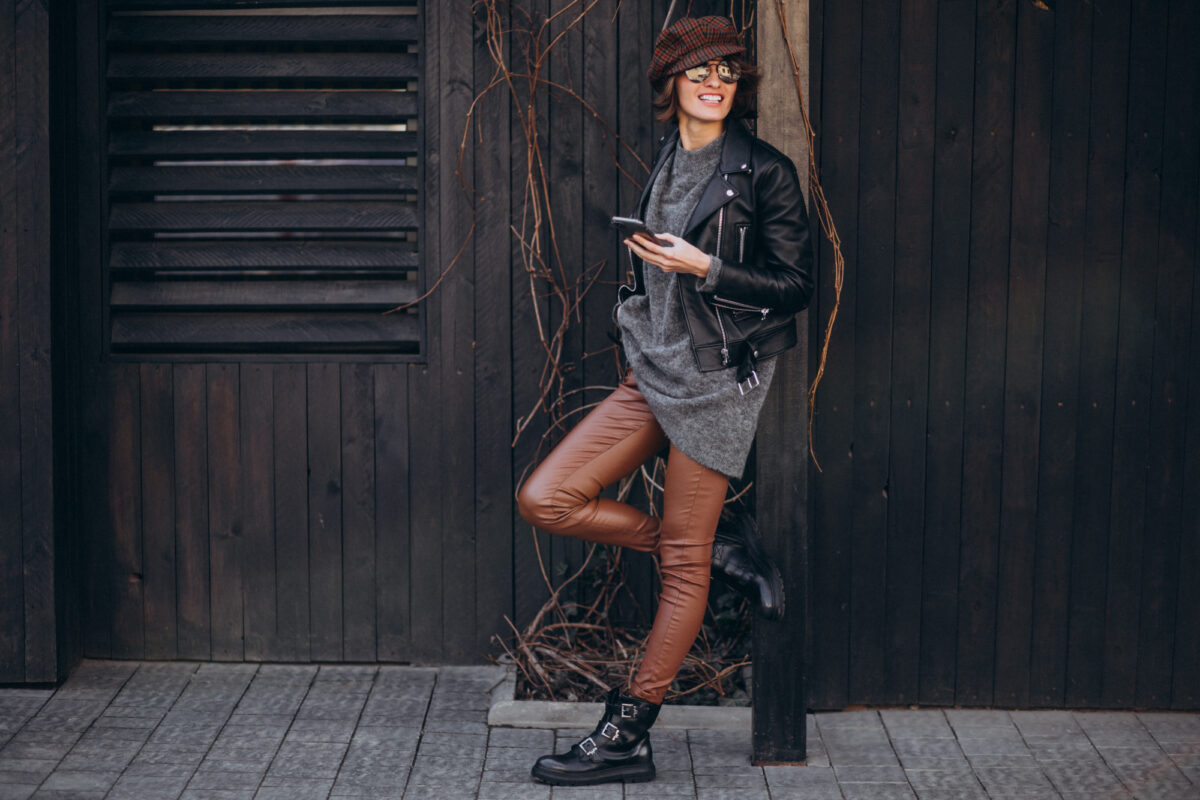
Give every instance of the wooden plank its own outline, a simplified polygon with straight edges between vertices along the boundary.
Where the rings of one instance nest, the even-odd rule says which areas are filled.
[[[885,605],[888,501],[889,428],[892,334],[892,276],[895,270],[897,95],[896,65],[899,47],[899,6],[888,0],[873,0],[862,5],[861,109],[859,120],[858,213],[855,278],[855,338],[871,344],[855,350],[853,409],[853,457],[849,497],[853,510],[850,538],[851,557],[849,626],[851,658],[849,662],[848,692],[857,702],[884,703],[886,618]]]
[[[9,4],[8,13],[0,14],[0,232],[0,334],[0,511],[9,522],[0,533],[0,683],[23,681],[25,676],[25,612],[24,605],[21,482],[19,292],[19,271],[17,267],[18,197],[20,183],[17,179],[17,114],[15,20]]]
[[[310,657],[319,661],[338,661],[344,658],[343,637],[342,471],[341,464],[339,364],[334,363],[310,363],[307,368],[308,518],[310,617]]]
[[[114,602],[112,609],[112,658],[145,658],[143,588],[143,548],[141,524],[140,397],[139,366],[122,365],[112,369],[112,393],[107,440],[106,501],[103,507],[108,525],[100,527],[107,539],[102,545],[112,550],[111,570],[102,578],[111,582]]]
[[[1036,557],[1038,474],[1031,466],[1038,464],[1045,293],[1049,190],[1052,86],[1045,76],[1053,73],[1055,19],[1052,11],[1024,3],[1017,6],[1012,167],[1011,227],[1009,237],[1008,295],[1004,374],[1001,519],[998,553],[994,703],[1006,706],[1028,707],[1030,703],[1030,633],[1035,615],[1033,570]]]
[[[212,620],[212,659],[238,661],[245,659],[245,581],[251,577],[244,569],[242,500],[243,476],[239,448],[241,425],[239,402],[241,391],[238,369],[236,364],[209,364],[206,369],[207,395],[207,464],[209,541]]]
[[[145,643],[143,658],[177,659],[177,586],[176,581],[177,559],[175,535],[175,436],[173,367],[168,364],[141,364],[140,369],[140,459],[142,544],[143,554],[142,573]]]
[[[118,162],[130,157],[156,157],[180,159],[231,156],[243,159],[256,158],[395,158],[416,155],[419,134],[413,131],[303,130],[231,130],[209,131],[174,130],[158,131],[115,130],[109,135],[108,155]]]
[[[1195,635],[1200,629],[1200,581],[1194,579],[1200,574],[1200,494],[1191,489],[1200,484],[1200,402],[1200,320],[1194,312],[1200,308],[1200,284],[1193,266],[1191,299],[1190,342],[1187,365],[1187,425],[1182,486],[1186,487],[1184,494],[1179,546],[1177,551],[1171,555],[1178,558],[1180,576],[1177,611],[1173,634],[1174,646],[1171,706],[1180,709],[1194,709],[1200,706],[1200,636]],[[1191,264],[1195,264],[1200,251],[1200,219],[1192,230]],[[1197,130],[1197,123],[1193,123],[1191,131]]]
[[[1198,325],[1192,296],[1197,250],[1197,229],[1200,222],[1200,151],[1196,146],[1200,124],[1200,70],[1188,42],[1200,35],[1200,5],[1175,2],[1170,7],[1165,46],[1166,65],[1162,161],[1174,167],[1163,172],[1158,236],[1159,248],[1149,445],[1149,461],[1138,640],[1137,685],[1133,703],[1139,707],[1164,708],[1173,704],[1174,653],[1194,646],[1189,629],[1177,627],[1177,620],[1194,613],[1178,604],[1185,594],[1184,584],[1194,582],[1195,571],[1182,581],[1180,551],[1184,530],[1183,507],[1189,492],[1186,474],[1188,432],[1200,417],[1188,416],[1187,401],[1196,384],[1188,381],[1189,339]]]
[[[416,319],[409,315],[280,313],[268,315],[256,314],[181,312],[165,314],[133,312],[113,316],[112,347],[115,352],[145,352],[157,350],[204,352],[220,350],[233,351],[257,351],[268,345],[281,345],[290,350],[322,351],[336,348],[340,352],[357,349],[394,352],[415,352],[418,333]]]
[[[310,618],[309,546],[307,393],[305,365],[300,364],[273,366],[273,395],[272,418],[273,428],[274,516],[277,596],[287,600],[276,607],[276,634],[269,658],[306,662],[311,659],[309,638]]]
[[[381,661],[409,661],[412,647],[410,632],[412,627],[410,594],[412,537],[409,522],[410,455],[408,422],[410,415],[407,387],[408,367],[394,364],[374,365],[375,526],[376,536],[377,580],[376,584],[377,656]]]
[[[851,550],[848,541],[855,520],[849,490],[852,480],[853,458],[854,377],[856,366],[857,240],[847,234],[841,245],[846,261],[846,277],[827,370],[818,392],[813,442],[823,472],[816,478],[810,560],[821,566],[812,573],[810,618],[813,622],[809,702],[814,709],[842,708],[847,704],[851,654],[849,650]],[[829,143],[819,152],[822,187],[841,232],[858,230],[858,184],[862,8],[860,3],[823,3],[821,116],[819,122],[823,142]],[[818,318],[821,330],[834,305],[833,280],[820,280],[810,313]],[[832,250],[821,247],[818,269],[823,276],[833,275]]]
[[[437,363],[441,378],[438,399],[442,415],[440,464],[442,485],[440,490],[443,545],[441,549],[443,624],[442,632],[443,658],[449,663],[468,663],[476,660],[476,532],[474,528],[474,389],[475,343],[473,319],[475,265],[472,250],[468,247],[439,290],[443,297],[441,326],[430,329],[431,356]],[[472,79],[472,64],[458,55],[470,52],[473,46],[474,26],[470,0],[455,0],[441,4],[439,27],[440,80],[448,84],[469,85]],[[471,197],[457,188],[460,173],[454,159],[446,158],[437,163],[437,183],[446,189],[427,207],[443,220],[455,222],[438,225],[439,251],[444,264],[457,253],[467,234],[462,224],[472,216]],[[443,152],[451,153],[462,138],[461,126],[473,97],[470,92],[449,92],[441,98],[438,112],[441,118],[438,128],[427,133]],[[474,180],[473,170],[463,165],[460,176],[470,185]]]
[[[211,634],[212,622],[210,571],[208,449],[208,389],[205,366],[201,364],[173,366],[173,379],[176,501],[175,506],[178,658],[205,660],[213,657]]]
[[[375,420],[373,374],[372,364],[340,364],[341,418],[341,471],[343,488],[341,514],[343,565],[343,658],[349,661],[375,661],[377,657],[377,568],[375,462],[374,424]]]
[[[1127,86],[1129,65],[1130,7],[1126,0],[1111,0],[1094,8],[1092,50],[1105,56],[1093,59],[1091,77],[1090,143],[1082,305],[1080,371],[1076,403],[1079,410],[1075,489],[1075,529],[1071,557],[1066,705],[1073,707],[1095,707],[1101,703],[1103,690],[1106,572],[1111,506],[1115,369],[1117,349],[1127,93],[1110,91],[1113,86]]]
[[[599,221],[602,230],[608,229],[608,216],[601,208],[595,216],[585,216],[582,192],[582,162],[589,154],[579,150],[583,135],[583,109],[569,97],[554,93],[543,118],[547,136],[543,146],[544,170],[549,186],[544,223],[547,227],[549,268],[563,288],[576,286],[580,275],[595,259],[594,254],[582,251],[581,227]],[[566,28],[576,15],[558,15],[548,28],[546,39],[558,42],[544,69],[548,79],[563,86],[582,87],[582,33],[579,25]],[[550,536],[548,549],[543,551],[553,568],[555,584],[577,569],[590,545],[577,537]],[[551,296],[547,327],[556,328],[564,316],[569,320],[562,341],[563,362],[578,362],[584,351],[584,332],[581,317],[566,311],[557,296]],[[579,389],[583,385],[581,369],[573,369],[562,374],[561,390],[567,394],[558,413],[569,413],[580,406]],[[564,592],[564,600],[570,602],[581,598],[581,588],[577,583]],[[574,300],[576,292],[568,290],[568,297]]]
[[[531,209],[527,209],[528,196],[525,188],[529,173],[527,134],[516,117],[513,124],[510,167],[510,214],[514,220],[522,220],[509,239],[512,350],[512,415],[518,428],[525,426],[512,447],[512,464],[515,491],[519,489],[524,479],[548,451],[539,450],[538,441],[546,429],[543,413],[537,406],[540,395],[539,383],[545,357],[537,324],[538,314],[548,315],[548,303],[532,277],[526,270],[520,238],[528,236]],[[549,534],[539,533],[519,517],[514,504],[512,522],[514,533],[513,579],[515,623],[520,627],[531,620],[549,595],[538,562],[538,549],[544,554],[549,552]],[[512,99],[519,105],[533,102],[539,116],[546,113],[546,101],[526,96],[526,85],[521,85],[520,90]],[[527,58],[530,54],[517,46],[507,55],[517,70],[528,70]],[[501,23],[506,26],[529,25],[523,14],[512,16],[505,8]],[[544,0],[526,6],[530,13],[544,13]],[[635,87],[645,80],[642,74],[627,85]],[[629,14],[631,6],[625,5],[620,14]]]
[[[15,134],[18,148],[14,176],[19,194],[16,224],[9,235],[15,235],[19,310],[20,407],[23,598],[25,621],[24,665],[26,681],[57,681],[60,677],[57,648],[59,637],[56,577],[59,555],[55,545],[54,427],[51,364],[51,233],[50,34],[49,10],[40,3],[15,6],[16,123]]]
[[[1013,65],[1016,3],[979,6],[976,25],[975,115],[971,176],[972,182],[963,437],[963,478],[958,601],[959,605],[956,702],[982,706],[992,702],[994,675],[998,543],[1000,518],[1001,459],[1003,438],[1003,399],[1006,285],[1009,262],[1009,211],[1011,202]]]
[[[235,192],[276,193],[338,192],[379,193],[413,192],[418,190],[418,172],[415,166],[388,164],[348,165],[147,166],[115,166],[110,171],[109,190],[113,193],[142,193],[227,194]]]
[[[419,100],[417,93],[373,90],[363,91],[230,91],[181,90],[177,91],[113,91],[108,94],[107,115],[114,121],[154,120],[160,123],[174,121],[213,122],[221,120],[233,120],[243,123],[258,121],[310,123],[353,122],[365,123],[376,122],[399,123],[416,116]]]
[[[173,280],[113,283],[110,305],[114,312],[148,310],[179,311],[217,307],[212,310],[308,310],[321,313],[339,311],[382,312],[410,302],[417,297],[415,283],[410,281],[352,280],[308,281],[270,280],[243,280],[227,282]]]
[[[507,637],[511,632],[503,617],[513,618],[514,579],[514,502],[512,372],[513,349],[511,316],[513,311],[511,262],[504,269],[490,268],[475,271],[474,323],[476,346],[474,404],[475,426],[475,513],[473,524],[477,532],[475,552],[476,654],[498,652],[492,636]],[[505,92],[491,92],[481,100],[477,110],[480,135],[489,146],[474,150],[474,188],[482,198],[476,205],[475,259],[486,264],[510,251],[511,194],[510,163],[512,156],[510,99]],[[483,40],[475,41],[474,80],[476,88],[487,84],[494,67]],[[589,146],[584,142],[585,160]],[[599,6],[594,13],[604,15]]]
[[[892,703],[914,703],[919,696],[921,621],[922,551],[925,513],[926,429],[929,384],[930,320],[934,155],[937,128],[935,114],[937,54],[937,6],[935,0],[907,0],[900,5],[896,176],[895,267],[893,283],[890,422],[890,455],[888,468],[885,627],[883,694]]]
[[[108,59],[107,76],[114,86],[182,82],[189,89],[236,80],[239,89],[252,88],[255,83],[264,83],[272,89],[292,83],[302,87],[308,81],[352,84],[356,86],[404,85],[419,78],[416,55],[407,53],[315,53],[227,52],[207,53],[151,52],[145,53],[112,51]]]
[[[422,305],[423,321],[428,330],[431,351],[427,363],[410,367],[406,376],[410,463],[421,467],[411,471],[408,489],[411,538],[409,588],[413,604],[409,611],[411,655],[414,661],[435,662],[442,659],[443,604],[442,545],[444,520],[441,513],[442,450],[440,432],[443,423],[440,372],[446,365],[433,343],[441,341],[443,309],[447,302],[447,294],[439,289]],[[441,245],[440,228],[447,221],[440,213],[440,162],[424,165],[429,175],[429,190],[423,197],[425,208],[423,252],[426,264],[430,265],[429,278],[441,274],[452,255],[444,255]],[[422,121],[427,147],[441,147],[440,95],[429,91],[423,96],[424,107]],[[422,11],[426,41],[440,41],[443,12],[441,4],[427,4]],[[443,47],[436,53],[429,51],[423,70],[426,85],[441,86],[446,84],[441,54]]]
[[[809,534],[808,455],[797,419],[803,419],[807,399],[808,337],[802,318],[798,345],[778,358],[772,386],[759,419],[755,463],[755,512],[765,549],[776,559],[784,579],[786,614],[779,623],[756,619],[753,624],[754,702],[752,709],[753,763],[803,763],[806,757],[807,665],[807,558]],[[793,82],[780,80],[765,88],[759,99],[758,135],[782,148],[799,168],[802,182],[806,184],[804,166],[808,160],[807,143]],[[757,23],[758,64],[769,74],[789,74],[790,62],[775,8]],[[784,6],[789,35],[802,71],[801,82],[807,84],[808,2],[794,0]],[[814,236],[818,228],[815,218],[809,220]]]
[[[1144,537],[1150,426],[1151,386],[1156,320],[1148,311],[1155,308],[1161,191],[1167,12],[1167,0],[1140,0],[1134,4],[1129,57],[1129,85],[1125,153],[1119,308],[1117,338],[1113,433],[1111,505],[1106,594],[1104,668],[1101,703],[1110,708],[1127,708],[1133,703],[1138,671],[1138,629],[1142,588],[1142,541]]]
[[[109,269],[118,273],[125,270],[193,270],[206,272],[252,268],[324,270],[364,270],[373,273],[387,269],[401,271],[418,267],[419,255],[410,244],[399,243],[351,241],[335,242],[316,241],[242,242],[233,243],[209,242],[159,242],[117,242],[112,245]]]
[[[1034,604],[1038,611],[1032,618],[1030,662],[1030,701],[1041,706],[1061,706],[1064,702],[1067,661],[1069,568],[1074,516],[1077,415],[1076,399],[1080,361],[1081,290],[1086,264],[1084,259],[1090,93],[1092,5],[1076,4],[1056,11],[1048,214],[1055,221],[1046,232],[1046,307],[1054,312],[1045,315],[1038,462],[1037,541],[1034,568]]]
[[[112,202],[109,220],[110,230],[114,233],[145,231],[246,231],[305,230],[316,231],[375,230],[398,231],[415,229],[417,222],[414,204],[401,202],[353,201],[259,201],[231,202],[219,201],[203,202],[180,201],[150,203],[128,202]]]
[[[926,486],[921,627],[920,703],[946,705],[955,702],[956,656],[958,648],[959,542],[962,519],[964,390],[968,263],[970,255],[971,162],[974,136],[973,117],[976,3],[939,0],[937,33],[936,130],[934,157],[934,198],[930,309],[930,387],[926,460]]]
[[[262,15],[236,15],[113,16],[108,28],[107,38],[110,43],[169,42],[180,46],[202,43],[278,43],[307,42],[374,43],[389,44],[420,41],[420,34],[415,15],[383,14],[370,15],[354,14],[318,14],[299,16],[272,15],[266,9]]]
[[[240,364],[238,368],[238,455],[241,473],[240,500],[241,538],[239,554],[241,558],[244,602],[244,660],[265,661],[276,651],[277,623],[277,576],[275,515],[274,432],[274,366],[263,364]],[[234,587],[223,586],[220,590],[229,591]]]

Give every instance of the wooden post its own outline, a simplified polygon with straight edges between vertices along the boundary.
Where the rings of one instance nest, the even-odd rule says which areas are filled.
[[[807,400],[809,338],[806,317],[801,320],[799,345],[780,357],[771,393],[761,416],[757,441],[757,518],[765,546],[783,571],[787,612],[778,623],[756,619],[753,642],[753,764],[803,763],[806,757],[806,663],[808,492]],[[808,141],[798,105],[791,61],[782,33],[776,1],[759,2],[757,16],[758,63],[764,72],[759,99],[758,134],[793,159],[807,192]],[[782,0],[790,43],[797,59],[806,102],[808,95],[808,0]],[[814,237],[820,233],[810,207],[810,220]]]

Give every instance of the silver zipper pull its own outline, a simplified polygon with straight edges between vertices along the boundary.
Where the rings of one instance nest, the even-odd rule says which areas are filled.
[[[729,351],[727,348],[723,347],[720,352],[721,354],[721,360],[722,366],[728,366],[729,362]]]

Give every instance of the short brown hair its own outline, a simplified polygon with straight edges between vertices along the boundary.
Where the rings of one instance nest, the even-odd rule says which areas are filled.
[[[737,89],[729,116],[733,119],[754,116],[759,82],[761,78],[761,70],[740,56],[732,55],[723,58],[740,73]],[[655,95],[653,102],[655,117],[659,122],[668,123],[676,120],[678,111],[678,103],[675,93],[675,79],[679,73],[675,73],[657,81],[652,85]]]

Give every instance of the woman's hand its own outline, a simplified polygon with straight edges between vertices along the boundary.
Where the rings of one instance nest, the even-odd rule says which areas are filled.
[[[663,246],[656,244],[643,234],[639,233],[623,241],[644,262],[657,266],[666,272],[675,272],[695,275],[702,279],[708,276],[710,256],[682,238],[670,233],[657,233],[657,238],[672,242],[671,246]]]

